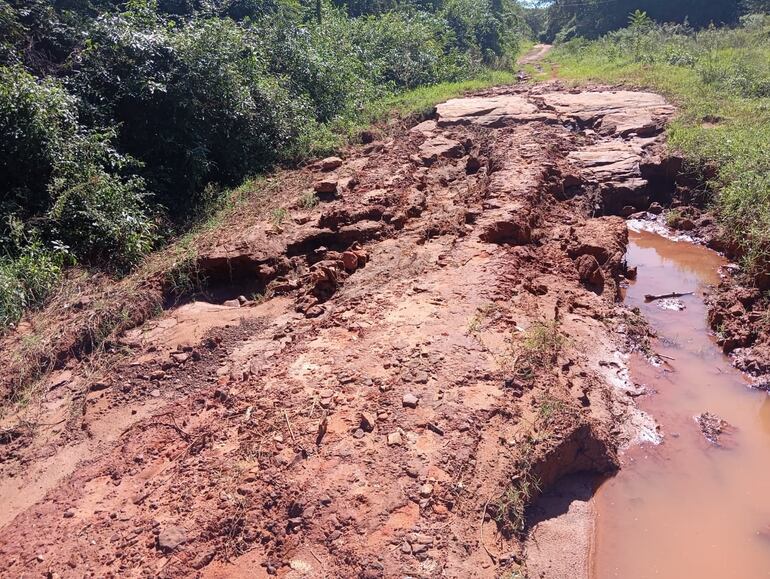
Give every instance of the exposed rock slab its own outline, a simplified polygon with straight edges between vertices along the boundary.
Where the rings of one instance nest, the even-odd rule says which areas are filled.
[[[545,121],[556,121],[556,116],[550,112],[541,110],[536,104],[529,102],[525,95],[504,94],[490,97],[477,97],[453,99],[437,106],[438,126],[445,127],[456,125],[469,125],[474,124],[486,127],[499,127],[520,122]]]
[[[656,134],[661,131],[666,121],[674,112],[674,108],[660,95],[653,93],[621,90],[623,91],[612,91],[553,92],[542,95],[542,101],[560,115],[573,119],[583,125],[591,126],[604,134],[626,136],[632,133],[641,136],[648,136]]]

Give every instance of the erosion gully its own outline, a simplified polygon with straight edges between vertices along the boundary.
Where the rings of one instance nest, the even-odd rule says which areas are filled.
[[[746,381],[717,346],[707,326],[703,290],[719,281],[718,269],[726,262],[716,253],[691,243],[671,240],[646,231],[630,233],[628,264],[638,266],[638,279],[627,288],[626,301],[629,307],[638,307],[659,336],[654,348],[666,362],[656,367],[640,356],[631,362],[632,379],[650,392],[638,399],[639,405],[659,422],[663,437],[661,445],[646,444],[627,450],[621,472],[600,487],[595,498],[597,516],[591,575],[595,578],[749,578],[770,577],[770,501],[766,500],[770,483],[770,401],[767,394],[749,389]],[[716,414],[735,427],[720,439],[720,446],[706,441],[693,417],[707,411]],[[686,308],[680,311],[665,308],[665,302],[645,302],[645,295],[693,291],[695,294],[680,299]]]

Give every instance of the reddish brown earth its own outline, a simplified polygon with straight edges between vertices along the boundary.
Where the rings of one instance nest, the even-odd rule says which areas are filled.
[[[644,331],[638,317],[617,305],[628,237],[623,219],[599,214],[646,210],[672,169],[659,140],[664,123],[674,110],[657,94],[599,89],[580,92],[552,84],[492,90],[439,105],[436,116],[385,141],[375,141],[296,172],[292,181],[306,188],[282,192],[285,211],[264,218],[235,216],[215,233],[198,259],[212,303],[189,301],[123,334],[97,374],[86,360],[59,363],[38,396],[4,416],[0,444],[0,567],[11,577],[190,577],[496,577],[522,570],[534,577],[586,576],[591,530],[591,479],[617,468],[617,450],[650,424],[633,406],[623,354]],[[589,476],[560,496],[564,476]],[[314,188],[320,203],[307,202]]]

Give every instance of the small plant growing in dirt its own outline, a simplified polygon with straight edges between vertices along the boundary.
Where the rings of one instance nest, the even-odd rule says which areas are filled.
[[[536,477],[529,472],[525,473],[514,480],[507,486],[504,492],[490,508],[492,517],[501,533],[506,537],[521,536],[526,527],[526,509],[533,497],[540,492],[540,484]]]
[[[202,276],[197,264],[197,256],[194,252],[190,251],[174,262],[164,274],[164,278],[165,293],[167,297],[177,300],[185,296],[190,296],[205,287],[205,281]]]
[[[537,401],[537,412],[538,420],[544,423],[550,422],[553,417],[565,409],[565,403],[545,392]]]
[[[288,215],[288,211],[284,208],[274,208],[271,213],[271,223],[275,229],[280,229]]]
[[[468,325],[467,334],[474,335],[478,333],[486,320],[493,315],[498,308],[497,304],[491,302],[489,303],[478,307],[474,315],[469,322]]]
[[[677,209],[672,209],[666,213],[665,217],[665,221],[667,226],[673,229],[677,229],[681,222],[684,217],[683,213]]]
[[[299,206],[304,209],[311,209],[315,207],[319,204],[319,199],[314,191],[309,191],[302,195],[299,202]]]
[[[538,370],[554,364],[558,355],[564,347],[566,340],[559,330],[558,322],[554,321],[547,322],[535,322],[526,332],[524,338],[519,344],[514,345],[514,362],[515,374],[518,379],[525,382],[532,382]]]

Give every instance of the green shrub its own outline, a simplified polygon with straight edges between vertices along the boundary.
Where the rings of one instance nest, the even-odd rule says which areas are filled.
[[[0,199],[0,217],[5,223],[5,216],[14,213],[26,218],[46,209],[50,199],[47,187],[58,166],[69,154],[73,142],[79,132],[75,99],[54,79],[39,81],[20,67],[0,68],[0,171],[0,182],[2,186],[2,195]]]
[[[21,253],[13,259],[0,258],[0,328],[16,323],[21,317],[26,309],[40,306],[59,282],[66,256],[65,252],[46,249],[39,240],[33,239],[27,243]]]
[[[459,71],[466,70],[470,62],[463,59],[460,53],[451,51],[445,54],[443,33],[445,29],[445,22],[436,16],[425,13],[390,12],[378,17],[362,17],[353,22],[353,42],[358,48],[358,59],[368,64],[372,80],[375,84],[395,90],[460,79]]]

